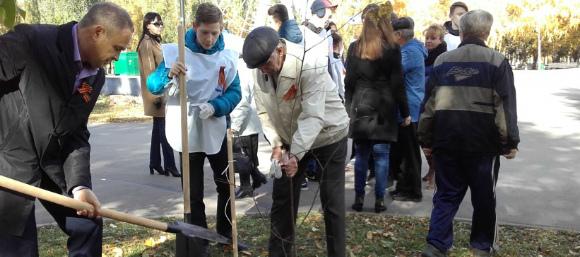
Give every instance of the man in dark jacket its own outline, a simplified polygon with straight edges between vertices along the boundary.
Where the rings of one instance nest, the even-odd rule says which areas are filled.
[[[427,155],[433,153],[433,160],[437,169],[436,182],[437,189],[433,199],[434,207],[431,216],[429,232],[427,238],[427,246],[421,256],[444,256],[453,243],[453,219],[468,188],[471,192],[471,199],[474,211],[471,230],[470,245],[475,256],[490,256],[495,249],[497,236],[495,187],[499,168],[499,154],[504,155],[508,159],[512,159],[516,156],[519,137],[517,122],[516,95],[512,71],[508,60],[501,54],[487,47],[484,42],[488,38],[493,21],[492,15],[485,11],[476,10],[465,13],[460,20],[460,34],[463,41],[457,49],[440,55],[436,60],[427,85],[427,93],[424,103],[424,109],[420,117],[418,133],[419,140]]]
[[[95,211],[85,210],[76,211],[41,201],[63,231],[69,235],[68,244],[69,256],[101,256],[102,240],[102,221],[98,216],[99,202],[91,189],[89,133],[87,127],[88,117],[94,106],[105,79],[103,65],[117,59],[121,51],[128,46],[134,29],[130,17],[125,10],[112,3],[98,3],[93,6],[78,24],[73,22],[59,26],[47,25],[19,25],[5,35],[0,36],[0,175],[14,179],[83,201],[93,205]],[[0,189],[0,256],[38,256],[38,251],[33,198]]]

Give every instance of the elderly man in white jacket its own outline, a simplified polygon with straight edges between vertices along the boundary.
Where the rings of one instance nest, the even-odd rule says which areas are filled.
[[[294,256],[294,227],[300,195],[300,183],[304,181],[307,155],[315,158],[323,168],[320,177],[320,196],[324,213],[327,247],[327,256],[336,257],[345,257],[345,251],[344,162],[347,149],[346,140],[349,120],[346,112],[336,91],[335,86],[327,70],[327,56],[320,57],[314,54],[304,54],[304,47],[280,39],[273,29],[266,27],[260,27],[253,30],[245,40],[243,48],[243,58],[249,68],[257,68],[254,72],[255,96],[257,111],[263,126],[264,134],[271,143],[273,163],[279,163],[285,175],[275,178],[273,185],[273,202],[271,210],[271,232],[269,244],[269,257]]]
[[[240,102],[230,114],[231,122],[231,128],[237,136],[236,140],[246,155],[248,156],[251,163],[251,170],[239,170],[240,182],[240,187],[236,194],[236,198],[239,199],[253,196],[253,190],[259,187],[267,182],[266,177],[258,170],[259,162],[257,153],[258,149],[259,133],[262,131],[260,121],[257,115],[253,98],[254,96],[252,72],[244,64],[242,59],[238,59],[238,72],[240,79],[240,83],[242,94],[242,98]],[[250,184],[250,175],[252,179],[252,184]]]

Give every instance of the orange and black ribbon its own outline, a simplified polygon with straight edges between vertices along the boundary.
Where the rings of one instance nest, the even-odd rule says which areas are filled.
[[[89,102],[91,99],[92,87],[86,82],[82,82],[82,84],[78,87],[78,91],[82,98],[82,99],[85,103],[89,103]]]
[[[225,92],[227,85],[226,86],[225,70],[225,66],[221,66],[219,71],[218,84],[222,87],[223,91],[224,92]]]

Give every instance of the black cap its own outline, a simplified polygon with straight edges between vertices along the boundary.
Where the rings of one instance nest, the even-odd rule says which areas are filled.
[[[258,67],[262,65],[267,62],[269,58],[274,51],[278,44],[280,39],[278,34],[275,30],[271,28],[266,26],[262,26],[254,29],[249,33],[244,42],[242,52],[242,57],[248,68],[253,69]]]
[[[414,27],[414,21],[409,17],[402,17],[392,21],[392,24],[393,28],[395,31],[405,29],[413,29]]]

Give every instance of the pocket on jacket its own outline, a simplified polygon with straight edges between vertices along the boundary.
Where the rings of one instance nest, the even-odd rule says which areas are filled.
[[[368,138],[372,134],[374,130],[378,125],[378,115],[376,114],[361,116],[351,119],[350,130],[350,136],[353,138]]]

